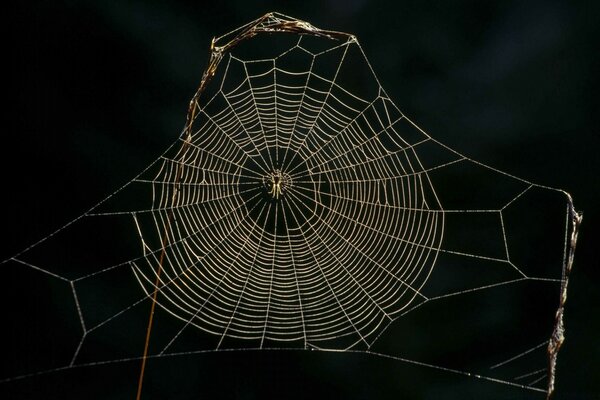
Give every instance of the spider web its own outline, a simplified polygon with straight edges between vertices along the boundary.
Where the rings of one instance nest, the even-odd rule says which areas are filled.
[[[462,155],[425,133],[397,108],[380,83],[355,36],[320,30],[305,22],[273,13],[212,41],[210,62],[191,104],[183,134],[144,171],[83,215],[3,263],[26,279],[46,279],[59,300],[65,341],[52,357],[40,357],[43,346],[17,350],[19,355],[30,354],[7,371],[3,386],[41,374],[78,368],[224,350],[292,349],[366,353],[413,365],[510,387],[543,398],[553,392],[555,358],[562,341],[562,315],[579,220],[567,193],[513,176]],[[146,326],[150,304],[158,306],[152,336]],[[145,334],[150,345],[148,353],[141,353]]]

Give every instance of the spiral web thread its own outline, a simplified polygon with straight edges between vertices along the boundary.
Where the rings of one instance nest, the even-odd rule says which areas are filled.
[[[355,36],[323,30],[281,14],[271,13],[212,42],[210,61],[197,94],[191,100],[186,127],[178,140],[139,175],[89,211],[8,261],[35,269],[70,286],[83,333],[69,364],[43,372],[136,359],[140,355],[110,360],[90,360],[81,355],[88,338],[150,300],[182,323],[147,357],[165,357],[198,352],[173,350],[184,332],[195,331],[212,339],[207,350],[289,348],[367,353],[552,395],[556,355],[562,341],[562,314],[580,217],[575,211],[567,193],[523,180],[468,158],[432,138],[401,113],[379,83]],[[498,360],[483,374],[390,354],[374,347],[388,327],[429,304],[524,283],[533,283],[558,288],[559,298],[555,321],[548,321],[546,338]],[[108,266],[86,270],[86,274],[55,272],[28,259],[28,254],[74,224],[88,219],[127,218],[134,227],[142,247],[142,254]],[[567,207],[561,263],[552,274],[537,274],[513,259],[506,219],[515,203],[537,190],[566,194]],[[143,293],[105,316],[91,322],[80,287],[118,270],[131,271]],[[440,188],[445,172],[463,166],[500,180],[503,194],[489,196],[482,207],[446,208],[455,201]],[[494,266],[497,277],[435,291],[435,272],[449,259]],[[497,241],[492,249],[475,249],[450,241],[472,217],[491,224]],[[270,58],[250,58],[233,52],[246,39],[267,33],[284,36],[290,44]],[[505,374],[500,371],[534,354],[539,354],[536,363],[516,366]],[[119,202],[130,191],[136,200],[131,207]],[[144,193],[151,205],[140,208],[139,193]],[[361,63],[362,75],[354,72]]]

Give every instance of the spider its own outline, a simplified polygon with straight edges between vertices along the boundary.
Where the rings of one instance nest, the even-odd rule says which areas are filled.
[[[277,170],[275,172],[271,174],[271,183],[270,185],[271,187],[268,193],[272,195],[273,198],[277,199],[281,196],[282,192],[282,180],[283,182],[281,171]]]

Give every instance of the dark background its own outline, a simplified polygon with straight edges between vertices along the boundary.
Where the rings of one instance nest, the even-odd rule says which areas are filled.
[[[10,67],[5,79],[5,100],[8,104],[2,150],[4,230],[3,259],[82,213],[110,192],[125,183],[178,136],[183,125],[188,101],[195,92],[207,60],[209,40],[270,11],[278,11],[310,22],[319,27],[355,33],[387,91],[402,111],[433,137],[475,159],[531,181],[569,191],[584,216],[566,311],[567,339],[559,358],[556,399],[600,398],[599,292],[599,276],[597,247],[599,147],[598,54],[600,6],[589,2],[558,1],[456,2],[328,1],[302,1],[284,6],[265,1],[201,2],[104,2],[88,1],[26,2],[8,14],[10,31],[4,63]],[[290,397],[288,390],[311,394],[310,387],[332,398],[395,398],[391,363],[374,360],[367,363],[358,356],[318,359],[321,364],[298,357],[298,362],[281,369],[257,358],[256,364],[230,365],[225,357],[223,375],[232,377],[207,384],[209,397],[241,398]],[[245,368],[274,378],[272,383],[253,379],[254,374],[235,374]],[[181,383],[184,372],[170,371],[162,378]],[[111,388],[104,397],[120,398],[118,389]],[[472,393],[473,398],[486,397],[485,392]],[[284,386],[296,377],[295,386]]]

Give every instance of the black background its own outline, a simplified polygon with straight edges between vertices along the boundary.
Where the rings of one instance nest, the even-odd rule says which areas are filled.
[[[188,102],[197,87],[207,59],[209,40],[272,10],[309,21],[319,27],[355,33],[383,84],[401,110],[432,136],[475,159],[531,181],[569,191],[584,217],[566,312],[567,340],[559,359],[556,399],[598,398],[600,374],[598,256],[596,226],[598,219],[599,126],[598,81],[599,6],[588,2],[555,1],[507,2],[389,2],[328,0],[299,2],[283,5],[268,1],[198,2],[104,2],[86,1],[26,2],[7,14],[10,30],[3,63],[11,67],[5,77],[7,113],[2,143],[4,259],[75,217],[110,192],[125,183],[178,136],[184,122]],[[396,398],[386,362],[363,362],[357,357],[321,361],[332,363],[338,373],[324,375],[317,391],[333,398]],[[283,384],[297,376],[319,376],[322,370],[302,371],[304,359],[282,371],[257,359],[257,365],[223,366],[268,374],[275,380],[269,385],[253,380],[253,373],[238,381],[213,383],[210,397],[241,398],[285,397],[314,393],[300,381],[291,389]],[[180,384],[186,371],[170,371],[171,379]],[[181,387],[169,395],[194,398]],[[121,398],[114,387],[105,398]],[[472,393],[474,398],[487,398],[486,392]],[[290,375],[280,383],[280,374]]]

